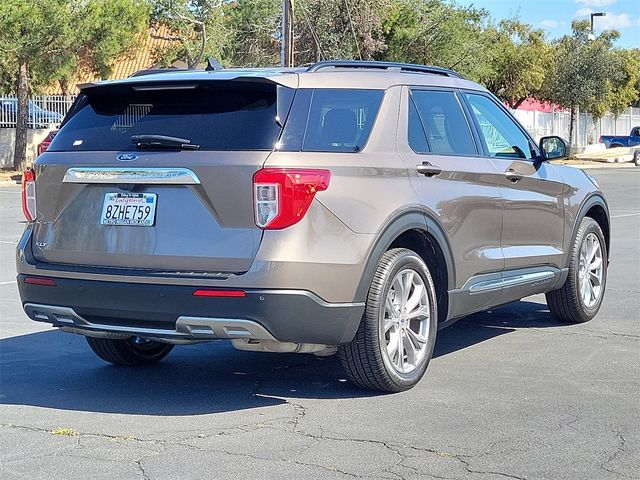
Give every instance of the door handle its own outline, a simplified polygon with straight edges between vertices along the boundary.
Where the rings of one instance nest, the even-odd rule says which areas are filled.
[[[505,177],[513,183],[516,183],[522,179],[524,175],[519,173],[514,169],[513,168],[509,168],[505,173]]]
[[[426,161],[421,164],[422,165],[417,165],[416,170],[421,174],[430,177],[439,175],[443,171],[440,167],[433,165],[430,162]]]

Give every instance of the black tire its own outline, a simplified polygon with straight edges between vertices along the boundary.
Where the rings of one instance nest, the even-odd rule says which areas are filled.
[[[365,311],[354,339],[350,343],[339,346],[339,357],[347,377],[354,384],[363,389],[387,392],[400,392],[411,388],[423,377],[433,353],[437,330],[437,303],[436,292],[430,272],[421,257],[411,250],[400,248],[387,251],[381,259],[368,292]],[[411,322],[419,322],[429,332],[421,337],[420,361],[416,360],[413,371],[403,373],[394,368],[394,360],[389,357],[385,329],[385,303],[395,278],[410,269],[420,277],[428,299],[428,305],[424,305],[423,309],[428,312],[428,318],[421,320],[416,319],[407,321],[410,329]],[[396,350],[402,352],[402,363],[409,354],[405,347],[405,341],[416,345],[408,333],[399,332],[397,346],[403,347]],[[396,324],[393,328],[396,333],[403,329]],[[410,292],[416,292],[416,287],[411,287]],[[390,328],[388,335],[392,332]]]
[[[640,166],[640,147],[637,147],[634,153],[634,162],[635,166]]]
[[[555,318],[561,321],[571,323],[582,323],[590,321],[598,312],[602,303],[606,287],[608,259],[605,238],[599,225],[593,218],[586,217],[581,221],[571,248],[568,277],[561,288],[547,293],[546,298],[550,311]],[[586,238],[591,233],[597,237],[600,243],[602,255],[602,277],[600,294],[593,306],[586,305],[580,293],[580,275],[579,262],[580,250]]]
[[[151,341],[142,341],[137,337],[133,337],[126,339],[110,339],[89,337],[85,337],[89,345],[95,354],[104,361],[117,365],[124,366],[142,366],[157,363],[170,353],[174,345]]]
[[[617,144],[618,143],[614,144],[610,144],[612,145],[608,148],[623,148],[623,145],[621,144]]]

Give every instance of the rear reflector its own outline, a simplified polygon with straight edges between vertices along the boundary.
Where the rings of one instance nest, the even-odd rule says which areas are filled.
[[[22,207],[25,218],[30,222],[34,221],[36,217],[36,196],[35,171],[30,168],[25,170],[22,176],[22,180],[21,184],[22,188],[21,195],[22,193]]]
[[[24,283],[33,285],[48,286],[58,286],[53,278],[39,277],[26,277],[24,281]]]
[[[194,291],[193,295],[203,297],[246,297],[246,292],[241,290],[218,290],[202,289]]]

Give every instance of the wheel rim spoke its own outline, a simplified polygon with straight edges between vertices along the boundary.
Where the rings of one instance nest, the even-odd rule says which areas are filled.
[[[403,338],[404,342],[403,343],[405,351],[407,356],[406,363],[409,366],[415,367],[419,360],[419,350],[413,342],[409,336],[410,329],[406,329]]]
[[[410,328],[406,330],[409,338],[412,342],[416,342],[413,344],[418,348],[420,348],[427,343],[427,339],[421,335],[415,332],[411,329]]]
[[[401,309],[407,309],[407,304],[413,284],[414,271],[409,271],[404,277],[402,282],[403,286],[402,296],[401,301]]]
[[[399,332],[395,332],[394,334],[390,336],[390,340],[387,345],[387,352],[390,358],[393,359],[398,349],[398,345],[399,345],[397,340],[396,335],[399,335]]]
[[[396,339],[397,344],[396,353],[396,365],[401,369],[403,369],[404,363],[404,354],[403,335],[403,331],[399,330]]]
[[[430,309],[428,305],[416,309],[408,313],[404,316],[408,319],[413,319],[418,318],[424,316],[426,320],[427,319],[429,318],[429,311]]]
[[[385,318],[384,331],[385,333],[391,329],[395,324],[395,320],[392,318]]]
[[[405,306],[405,312],[411,312],[415,310],[419,306],[423,293],[425,287],[423,285],[414,286],[414,289]]]
[[[392,285],[392,290],[394,291],[396,298],[398,301],[400,308],[402,305],[402,298],[404,294],[404,286],[401,278],[397,276]]]

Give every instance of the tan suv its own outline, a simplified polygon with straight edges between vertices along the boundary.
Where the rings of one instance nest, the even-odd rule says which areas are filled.
[[[177,344],[227,338],[241,350],[338,354],[351,381],[362,388],[396,392],[412,387],[423,376],[432,355],[437,330],[466,315],[543,292],[555,317],[568,322],[587,322],[598,312],[604,294],[610,241],[608,205],[594,180],[580,170],[546,162],[566,155],[568,146],[559,137],[545,137],[538,146],[492,93],[448,70],[416,65],[376,62],[326,61],[307,68],[162,72],[116,81],[86,84],[50,147],[24,177],[23,204],[29,223],[17,249],[19,291],[28,317],[83,336],[100,358],[117,365],[141,365],[159,361]]]

